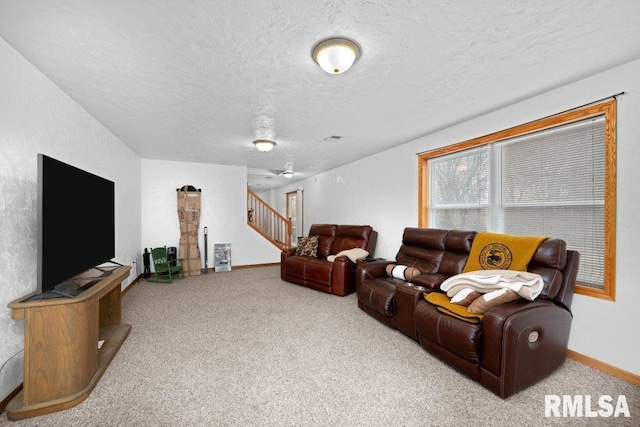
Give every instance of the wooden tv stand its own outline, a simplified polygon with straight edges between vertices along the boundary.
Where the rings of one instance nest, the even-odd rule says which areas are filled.
[[[36,292],[9,303],[8,307],[12,309],[12,319],[25,319],[24,338],[24,379],[22,391],[11,400],[6,409],[8,419],[17,420],[46,414],[70,408],[84,401],[89,395],[129,334],[131,325],[121,323],[121,282],[129,275],[130,265],[91,271],[101,275],[98,282],[74,298],[35,299],[29,300]],[[104,340],[102,347],[98,349],[98,340]]]

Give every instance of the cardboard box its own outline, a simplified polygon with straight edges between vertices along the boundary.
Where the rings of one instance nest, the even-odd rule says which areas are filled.
[[[191,236],[195,236],[197,239],[198,235],[199,225],[196,223],[190,223],[180,221],[180,230],[181,234],[188,234]]]
[[[202,270],[200,251],[198,245],[198,235],[201,203],[200,198],[201,193],[198,191],[183,191],[177,191],[177,202],[181,236],[179,244],[178,257],[183,259],[183,265],[185,276],[201,275]],[[186,189],[188,186],[182,187]]]
[[[188,244],[184,244],[181,242],[179,246],[178,253],[178,258],[187,259],[191,259],[200,258],[200,251],[198,246],[196,243]]]
[[[190,211],[195,210],[200,211],[201,207],[200,198],[201,193],[198,191],[177,191],[178,210],[185,210]]]
[[[194,224],[198,226],[200,218],[200,211],[190,211],[179,209],[178,214],[179,220],[181,224]]]
[[[199,258],[193,258],[191,259],[187,259],[183,260],[183,267],[185,276],[196,276],[202,274],[202,267]]]

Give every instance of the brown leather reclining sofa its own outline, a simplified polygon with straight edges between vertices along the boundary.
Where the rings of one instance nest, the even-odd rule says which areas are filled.
[[[544,285],[541,294],[533,301],[520,299],[495,306],[486,312],[480,323],[471,323],[442,312],[423,297],[426,292],[441,292],[440,284],[449,277],[461,273],[467,261],[476,232],[471,231],[416,228],[405,228],[403,242],[396,256],[396,263],[417,268],[421,272],[409,282],[389,276],[385,267],[392,261],[377,261],[359,266],[357,274],[357,305],[365,312],[390,327],[398,329],[418,342],[424,349],[501,397],[506,398],[534,384],[554,371],[565,361],[572,318],[570,310],[579,263],[579,253],[566,249],[565,241],[551,238],[541,243],[528,264],[527,271],[543,276]]]
[[[317,257],[296,255],[296,248],[289,248],[281,252],[281,279],[287,281],[309,287],[317,290],[342,296],[356,292],[356,264],[346,256],[337,256],[333,262],[327,260],[328,255],[335,255],[342,251],[357,248],[363,249],[372,255],[376,245],[377,233],[371,226],[362,225],[313,224],[310,228],[308,236],[318,236]]]

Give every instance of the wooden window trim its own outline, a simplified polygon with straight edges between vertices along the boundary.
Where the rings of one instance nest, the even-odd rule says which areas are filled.
[[[471,148],[493,143],[586,119],[593,117],[605,115],[605,201],[604,236],[605,247],[604,262],[604,289],[598,289],[576,283],[575,293],[608,300],[615,302],[616,255],[616,170],[617,164],[616,141],[616,125],[617,119],[616,100],[612,99],[605,102],[595,104],[558,114],[469,140],[436,149],[418,155],[418,223],[420,227],[428,227],[429,209],[428,178],[429,174],[427,160],[431,158],[453,153]]]

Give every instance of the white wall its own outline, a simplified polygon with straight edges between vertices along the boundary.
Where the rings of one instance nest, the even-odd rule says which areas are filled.
[[[415,150],[406,144],[302,181],[298,181],[276,190],[278,194],[273,197],[276,209],[281,213],[286,212],[286,193],[303,187],[303,202],[304,230],[302,235],[306,235],[311,225],[315,223],[327,223],[365,225],[370,225],[379,232],[374,256],[393,259],[400,245],[404,227],[417,227],[417,162]]]
[[[140,229],[140,158],[0,38],[0,140],[0,215],[2,272],[0,278],[0,401],[22,382],[22,358],[24,321],[12,320],[7,304],[13,300],[36,290],[37,153],[43,153],[111,180],[115,182],[116,230],[116,261],[130,265],[134,259],[139,266]],[[135,269],[124,284],[136,277]]]
[[[640,362],[636,344],[637,303],[640,299],[640,288],[635,270],[640,224],[637,220],[637,212],[640,208],[640,193],[636,184],[640,179],[640,60],[625,65],[494,112],[423,137],[401,146],[305,180],[296,182],[277,190],[275,197],[280,212],[284,208],[285,193],[300,186],[304,188],[305,233],[313,222],[324,222],[370,224],[380,233],[375,256],[394,259],[401,242],[402,230],[407,226],[416,226],[418,221],[417,188],[417,153],[471,139],[583,105],[620,92],[627,92],[618,100],[617,141],[618,162],[617,197],[617,293],[615,302],[575,294],[573,308],[574,317],[569,348],[577,352],[640,376]]]
[[[177,200],[176,189],[189,184],[201,190],[201,215],[198,241],[201,254],[201,263],[204,268],[204,227],[208,227],[208,268],[213,267],[213,243],[231,243],[232,265],[237,266],[280,262],[280,251],[263,237],[247,225],[247,168],[243,167],[151,160],[142,160],[142,247],[171,246],[179,247],[180,231],[177,209]]]

